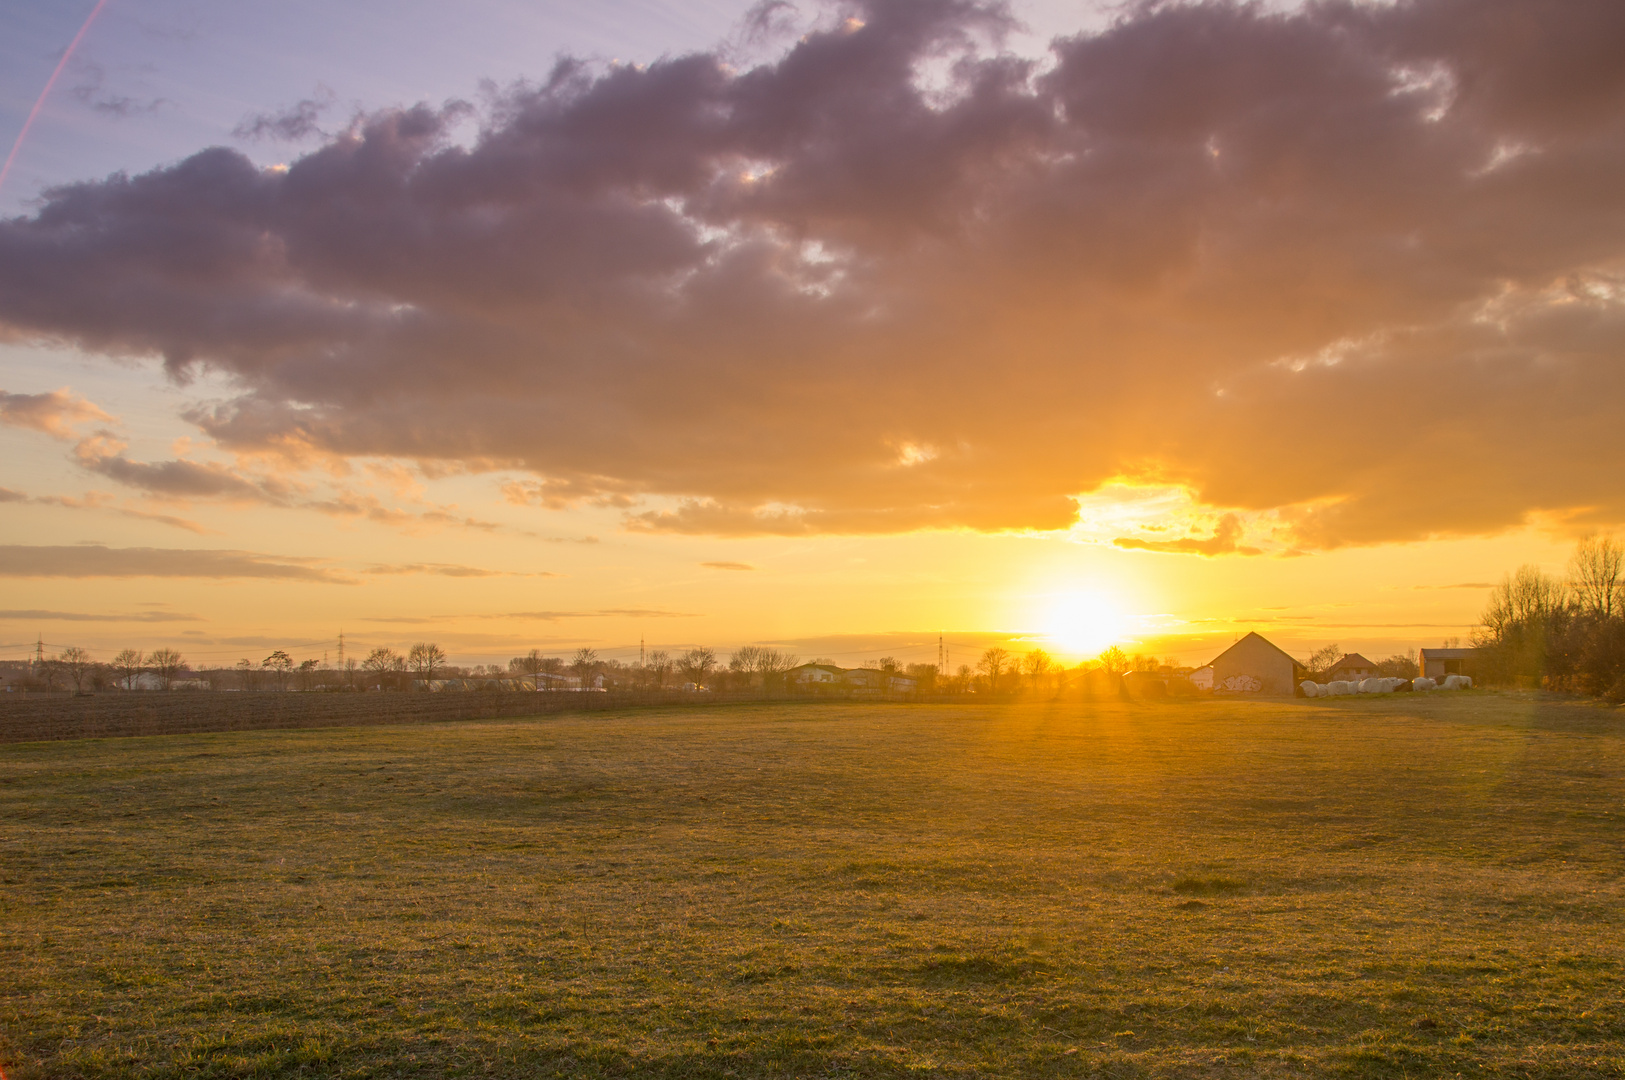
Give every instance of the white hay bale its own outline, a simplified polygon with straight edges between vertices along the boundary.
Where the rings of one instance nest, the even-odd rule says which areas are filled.
[[[1414,691],[1424,692],[1433,690],[1437,688],[1437,684],[1434,679],[1426,677],[1419,677],[1412,680],[1412,687]]]
[[[1333,680],[1327,684],[1326,689],[1327,696],[1342,696],[1347,695],[1353,692],[1352,685],[1349,681],[1343,680]]]
[[[1315,682],[1311,680],[1307,680],[1300,684],[1305,697],[1313,698],[1321,695],[1321,687]]]
[[[1446,676],[1443,685],[1443,689],[1449,690],[1468,689],[1472,687],[1472,681],[1469,676],[1454,674]]]

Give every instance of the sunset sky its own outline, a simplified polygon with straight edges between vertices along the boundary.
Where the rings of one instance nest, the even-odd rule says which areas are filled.
[[[79,0],[55,4],[0,1],[0,349],[0,659],[47,649],[173,646],[209,666],[286,647],[297,658],[433,639],[464,663],[591,645],[605,654],[764,642],[853,666],[883,654],[934,662],[940,634],[960,664],[994,641],[1080,658],[1112,642],[1198,664],[1251,628],[1300,656],[1332,641],[1377,656],[1469,635],[1492,581],[1524,561],[1560,571],[1576,537],[1625,519],[1625,5],[1615,0],[1430,0],[1297,5],[613,0],[584,3]]]

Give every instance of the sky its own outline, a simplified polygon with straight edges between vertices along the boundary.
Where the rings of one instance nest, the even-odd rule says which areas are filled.
[[[1375,657],[1470,636],[1492,583],[1523,562],[1560,572],[1576,538],[1625,519],[1621,344],[1625,344],[1625,8],[1610,0],[1429,0],[1249,5],[1226,3],[734,2],[201,4],[156,0],[45,3],[0,2],[0,411],[0,659],[77,644],[98,654],[168,645],[209,666],[287,648],[300,659],[432,639],[463,664],[592,646],[605,655],[764,643],[853,666],[882,656],[959,666],[993,643],[1080,659],[1112,643],[1198,665],[1250,629],[1302,656],[1332,642]]]

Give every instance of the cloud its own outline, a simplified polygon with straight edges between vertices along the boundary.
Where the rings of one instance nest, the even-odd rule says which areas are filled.
[[[218,534],[216,530],[212,530],[194,521],[169,514],[144,510],[132,507],[115,505],[112,496],[98,492],[89,492],[79,497],[59,495],[32,496],[7,489],[0,489],[0,501],[21,501],[70,509],[106,511],[139,520],[152,521],[201,535]]]
[[[449,141],[466,110],[423,105],[374,113],[275,170],[218,147],[149,173],[58,186],[30,214],[0,222],[0,330],[122,357],[158,357],[176,379],[206,365],[242,389],[190,417],[230,451],[410,460],[437,468],[521,468],[506,496],[530,506],[618,508],[633,530],[718,535],[1067,528],[1078,496],[1129,475],[1183,488],[1211,515],[1272,515],[1290,551],[1495,532],[1535,519],[1625,522],[1625,431],[1614,418],[1625,381],[1625,191],[1615,181],[1625,157],[1625,6],[1603,0],[1495,1],[1321,2],[1286,11],[1229,2],[1124,5],[1104,30],[1057,39],[1048,64],[998,51],[1008,11],[976,0],[872,0],[851,6],[852,20],[783,37],[784,51],[754,63],[724,49],[620,66],[564,59],[545,77],[498,95],[470,146]],[[149,488],[230,481],[110,454],[97,466]],[[1214,537],[1129,537],[1151,550],[1242,551]],[[246,133],[309,135],[315,115],[303,105]],[[758,46],[783,12],[768,4],[740,32]]]
[[[318,564],[320,560],[269,555],[233,550],[146,548],[112,548],[98,544],[64,546],[0,545],[0,577],[31,578],[139,577],[227,579],[248,578],[352,584],[357,580],[336,570]]]
[[[13,393],[0,390],[0,423],[41,431],[56,438],[67,440],[77,438],[76,425],[95,422],[112,423],[114,418],[98,407],[65,387],[48,393],[35,394]]]
[[[564,576],[556,573],[544,571],[508,571],[487,569],[455,564],[427,563],[412,563],[408,564],[379,564],[368,567],[364,572],[374,575],[401,575],[422,574],[455,577],[483,577],[516,576],[553,578]]]
[[[33,609],[19,610],[0,610],[0,620],[136,623],[191,622],[205,621],[199,616],[190,614],[158,612],[120,613],[83,613]]]
[[[319,85],[315,96],[304,99],[278,112],[249,114],[233,129],[233,136],[250,141],[269,140],[287,142],[299,142],[314,136],[323,136],[327,134],[316,124],[322,113],[332,106],[335,96],[330,88]]]
[[[1241,544],[1244,533],[1239,517],[1233,513],[1222,516],[1210,537],[1203,539],[1188,537],[1165,541],[1128,537],[1116,537],[1112,543],[1119,548],[1159,552],[1213,556],[1229,554],[1256,555],[1263,553],[1261,548]]]
[[[713,569],[733,571],[753,571],[758,568],[750,564],[740,562],[720,561],[708,561],[699,563],[702,567]]]
[[[225,465],[174,459],[158,462],[143,462],[130,459],[124,455],[125,444],[108,433],[102,433],[81,440],[73,451],[78,464],[89,471],[155,496],[175,498],[215,498],[246,502],[285,504],[292,491],[288,484],[272,479],[250,480]]]
[[[551,621],[613,617],[646,619],[651,618],[686,618],[697,617],[694,613],[678,612],[655,609],[601,609],[594,611],[523,611],[519,612],[424,616],[390,616],[370,617],[363,620],[369,622],[411,624],[424,624],[460,620],[502,620]]]

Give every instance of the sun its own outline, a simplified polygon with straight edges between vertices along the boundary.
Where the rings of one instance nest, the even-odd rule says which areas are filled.
[[[1045,636],[1061,651],[1080,656],[1093,656],[1122,639],[1126,629],[1126,619],[1122,611],[1111,598],[1097,592],[1069,592],[1054,596],[1048,608],[1043,627]]]

